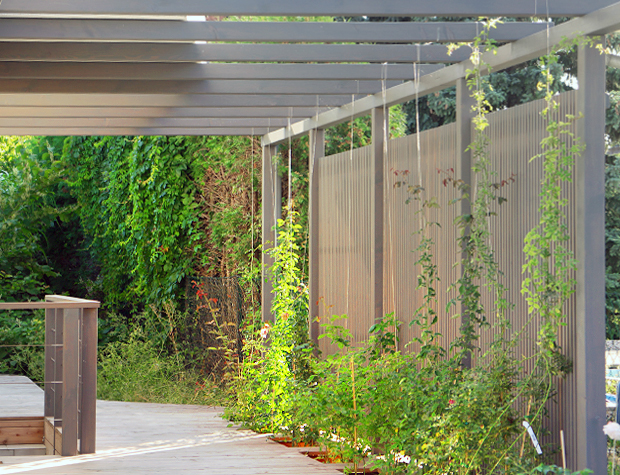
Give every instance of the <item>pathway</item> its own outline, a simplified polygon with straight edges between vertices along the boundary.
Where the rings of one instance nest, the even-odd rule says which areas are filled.
[[[19,473],[54,475],[118,474],[131,475],[206,475],[342,475],[339,471],[308,458],[297,451],[268,440],[266,436],[228,426],[228,422],[220,418],[222,409],[191,405],[175,405],[97,401],[97,454],[70,457],[38,456],[34,457],[0,456],[0,475]],[[0,416],[31,415],[42,415],[43,392],[32,385],[0,385]],[[38,414],[30,414],[35,407],[40,407]],[[0,383],[8,380],[1,376]]]

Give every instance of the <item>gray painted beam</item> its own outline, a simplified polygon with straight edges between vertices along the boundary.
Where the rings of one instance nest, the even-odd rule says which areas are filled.
[[[514,16],[519,17],[546,16],[545,2],[526,2],[510,0],[419,0],[413,2],[409,0],[394,0],[379,2],[375,0],[315,0],[310,2],[283,0],[274,0],[259,2],[252,0],[177,0],[173,2],[148,2],[137,0],[4,0],[0,6],[0,12],[44,14],[73,14],[77,13],[103,15],[116,14],[139,15],[203,15],[228,16],[232,15],[281,16],[422,16],[478,17],[483,16]],[[612,0],[591,0],[587,2],[580,0],[564,0],[557,2],[549,2],[549,16],[569,16],[582,15],[611,4]]]
[[[386,150],[389,133],[389,114],[385,108],[379,107],[372,110],[372,157],[371,168],[373,179],[372,187],[370,191],[370,223],[371,229],[370,264],[371,284],[370,307],[372,321],[378,324],[382,321],[385,315],[383,306],[384,282],[384,208],[385,202],[384,165],[386,157]]]
[[[262,164],[262,253],[261,276],[261,309],[263,322],[274,322],[274,316],[272,312],[273,294],[273,288],[269,271],[275,259],[264,251],[273,248],[278,239],[275,230],[277,220],[281,218],[282,198],[282,182],[273,159],[277,152],[277,146],[263,147]]]
[[[220,108],[198,107],[38,107],[34,106],[28,107],[6,107],[0,106],[0,118],[26,118],[30,119],[41,118],[160,118],[262,118],[294,118],[294,119],[311,117],[328,109],[325,108],[295,107],[266,108],[258,107],[242,107]]]
[[[331,95],[354,94],[370,94],[382,90],[382,81],[378,80],[370,81],[335,81],[331,80],[319,81],[292,80],[288,81],[268,80],[228,80],[182,81],[98,80],[64,80],[44,79],[40,80],[32,79],[0,79],[0,93],[79,94],[97,93],[116,94],[236,94],[251,95],[258,94]],[[390,88],[402,81],[386,81],[385,85]]]
[[[453,63],[469,58],[470,51],[468,47],[461,47],[449,56],[445,45],[382,45],[302,44],[206,44],[110,43],[56,43],[16,42],[6,41],[0,43],[0,61],[37,61],[116,62],[190,62],[213,61],[254,62],[333,62],[410,63],[414,62],[431,63]]]
[[[113,128],[111,127],[93,127],[89,128],[73,127],[64,127],[34,128],[28,126],[24,127],[4,127],[0,128],[0,136],[29,136],[34,134],[44,136],[128,136],[143,135],[147,136],[156,135],[179,136],[241,136],[262,135],[268,132],[270,128],[192,128],[184,127],[174,128],[170,127],[156,128],[122,127]]]
[[[0,41],[128,41],[151,42],[206,41],[229,42],[308,42],[329,43],[338,42],[383,43],[449,42],[472,41],[484,28],[482,23],[430,22],[333,22],[329,23],[313,22],[200,22],[140,20],[28,19],[1,19]],[[512,41],[545,29],[546,23],[511,22],[499,25],[489,33],[497,41]]]
[[[421,96],[442,90],[456,84],[457,80],[466,76],[468,70],[473,68],[471,61],[467,60],[421,77],[418,86],[411,81],[387,90],[385,94],[379,93],[359,100],[321,114],[316,118],[308,119],[291,128],[281,129],[263,138],[263,144],[278,143],[288,140],[289,136],[297,136],[306,134],[312,129],[329,127],[351,119],[351,117],[358,117],[369,114],[372,110],[385,104],[389,106],[405,102],[415,98],[417,93]],[[499,71],[539,57],[546,53],[548,41],[550,45],[558,44],[563,38],[572,39],[582,34],[591,35],[601,35],[620,29],[620,2],[579,18],[572,20],[549,29],[548,36],[546,31],[535,34],[500,47],[493,53],[484,53],[482,61],[490,65],[492,71]]]
[[[65,107],[197,107],[219,107],[223,108],[250,107],[320,107],[339,106],[351,100],[355,95],[314,96],[308,95],[211,95],[143,94],[30,94],[0,94],[0,106],[25,106],[46,107],[50,106]]]
[[[577,390],[577,433],[573,435],[577,440],[577,466],[571,469],[590,469],[596,474],[607,473],[607,441],[602,429],[606,421],[604,397],[605,379],[605,176],[605,57],[594,47],[580,47],[578,53],[578,110],[584,117],[577,121],[577,133],[587,148],[576,160],[576,204],[577,282],[576,301],[577,305],[576,330],[575,374]]]
[[[167,127],[174,128],[253,128],[260,129],[288,125],[288,119],[284,118],[169,118],[68,118],[5,118],[0,115],[0,128],[8,128],[12,127],[21,128],[31,127],[34,134],[38,128],[68,128],[72,127],[81,128],[103,128],[107,127],[116,128],[132,127],[143,128],[163,128]]]
[[[115,63],[93,62],[89,63],[71,62],[9,62],[0,62],[0,79],[101,79],[146,80],[228,80],[232,79],[297,80],[347,80],[412,79],[413,69],[410,64],[272,64],[253,63],[249,64],[233,64],[211,63],[207,64],[183,63],[172,65],[168,63]],[[424,64],[419,67],[420,74],[429,74],[445,66],[436,64]]]
[[[309,210],[308,212],[309,236],[309,314],[310,318],[309,327],[310,340],[318,347],[320,329],[320,325],[318,321],[319,313],[319,258],[320,254],[319,249],[320,221],[319,210],[319,201],[320,187],[318,173],[318,160],[325,155],[325,131],[321,129],[310,131],[309,148]]]
[[[620,56],[611,54],[607,54],[606,57],[606,64],[609,68],[610,67],[617,69],[620,69]]]
[[[470,187],[466,192],[461,191],[461,197],[464,198],[466,194],[470,194],[473,189],[471,154],[469,147],[472,143],[472,118],[474,117],[473,106],[475,106],[475,100],[471,97],[471,93],[468,88],[466,79],[462,78],[457,81],[456,90],[456,124],[457,128],[456,145],[456,176],[460,178],[464,183]],[[457,204],[459,209],[458,216],[467,216],[471,214],[471,204],[470,199],[462,199]],[[461,318],[461,328],[467,326],[470,322],[466,307],[465,308],[460,300],[457,304],[457,311]],[[471,352],[467,352],[463,358],[462,365],[471,369],[472,363]],[[459,263],[459,277],[463,277],[464,273],[464,267],[462,263]],[[461,260],[464,261],[469,258],[468,253],[463,250],[461,253]],[[463,230],[463,235],[469,235],[470,229],[467,225]]]

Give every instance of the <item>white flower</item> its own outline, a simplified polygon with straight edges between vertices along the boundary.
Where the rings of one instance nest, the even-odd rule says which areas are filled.
[[[615,422],[608,422],[603,428],[604,433],[610,438],[614,440],[620,440],[620,424],[619,424]]]

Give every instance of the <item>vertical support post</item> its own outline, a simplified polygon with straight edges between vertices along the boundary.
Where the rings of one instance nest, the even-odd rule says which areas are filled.
[[[62,428],[62,456],[70,456],[77,455],[78,451],[78,389],[79,355],[79,331],[80,309],[64,309],[63,353]]]
[[[53,375],[54,385],[53,383],[54,392],[53,411],[54,427],[62,427],[63,391],[64,353],[64,309],[56,309],[55,314],[55,360],[53,366],[54,371]]]
[[[388,126],[389,117],[383,107],[379,107],[372,110],[372,161],[371,170],[373,174],[373,182],[371,192],[371,278],[372,285],[371,296],[371,310],[374,321],[378,322],[382,320],[384,315],[383,305],[384,283],[384,168],[386,144],[387,139],[385,131]]]
[[[584,115],[577,123],[578,135],[587,148],[576,161],[576,181],[577,199],[576,238],[578,267],[576,300],[577,304],[575,376],[577,387],[577,457],[575,469],[589,468],[596,474],[607,473],[606,439],[601,427],[607,422],[604,402],[605,334],[605,182],[604,178],[605,154],[604,132],[605,128],[605,76],[606,72],[605,57],[595,47],[602,42],[598,38],[593,46],[580,46],[578,52],[578,110]]]
[[[98,308],[88,308],[83,310],[82,321],[82,385],[80,422],[80,431],[81,435],[80,444],[80,453],[83,454],[95,453],[96,445],[96,404],[97,382],[97,349],[98,337],[97,328]]]
[[[320,256],[319,245],[320,220],[319,215],[319,192],[320,194],[317,159],[325,156],[325,133],[324,129],[310,130],[309,141],[309,172],[310,176],[309,181],[309,301],[310,319],[309,328],[311,341],[317,346],[320,328],[317,319],[319,316],[319,260]]]
[[[54,417],[54,392],[56,391],[55,378],[55,374],[54,367],[56,359],[56,328],[55,324],[56,320],[56,309],[45,309],[45,333],[44,380],[44,417]]]
[[[263,322],[273,322],[274,318],[272,311],[273,294],[272,291],[273,287],[268,274],[268,269],[272,266],[274,259],[265,252],[277,244],[277,234],[274,228],[281,217],[282,207],[282,182],[281,178],[278,174],[276,165],[273,162],[273,158],[277,153],[277,146],[271,145],[268,146],[263,146],[262,169],[262,257],[261,284],[262,316]]]
[[[465,78],[461,78],[457,81],[456,88],[456,118],[457,132],[456,177],[460,179],[471,188],[473,184],[472,181],[472,173],[471,152],[467,149],[472,142],[472,119],[474,115],[473,107],[476,101],[472,98]],[[459,203],[459,216],[465,216],[471,214],[471,201],[468,199],[462,199]],[[461,316],[461,327],[468,325],[469,321],[466,310],[460,303],[457,311]],[[471,358],[471,354],[468,352],[461,362],[464,367],[471,368],[472,363]],[[461,261],[467,258],[465,252],[461,252]],[[466,236],[470,232],[468,227],[462,231]],[[463,267],[461,263],[460,274],[461,278],[463,275]]]

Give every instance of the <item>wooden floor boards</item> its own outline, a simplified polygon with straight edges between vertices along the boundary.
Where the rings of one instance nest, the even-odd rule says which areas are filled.
[[[130,475],[342,475],[338,471],[298,453],[298,451],[267,440],[266,436],[228,426],[228,422],[221,418],[221,409],[195,406],[97,401],[97,454],[72,457],[0,457],[0,475],[19,473],[47,475],[89,475],[93,474]],[[0,386],[0,406],[4,406],[5,399],[8,395],[11,399],[10,405],[19,413],[19,401],[30,410],[40,404],[42,413],[42,391],[38,397],[35,391],[27,391],[22,395],[16,385],[10,394]],[[3,415],[8,411],[0,409]]]

